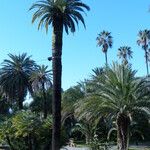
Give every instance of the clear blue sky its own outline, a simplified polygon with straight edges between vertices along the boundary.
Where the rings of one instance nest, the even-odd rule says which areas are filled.
[[[63,79],[62,77],[63,88],[66,89],[74,85],[79,81],[89,77],[92,72],[91,70],[96,67],[100,67],[104,65],[105,61],[104,59],[104,55],[101,51],[101,49],[96,46],[96,37],[99,32],[103,30],[107,30],[111,32],[114,39],[114,43],[113,48],[108,51],[108,57],[109,63],[118,59],[116,56],[118,47],[126,45],[131,46],[134,53],[132,63],[134,69],[138,70],[138,75],[145,75],[146,73],[144,54],[140,47],[138,47],[136,43],[138,31],[146,28],[150,30],[150,13],[148,11],[150,4],[150,0],[86,0],[82,0],[90,6],[91,10],[85,17],[85,20],[87,28],[86,30],[80,25],[79,29],[74,35],[72,34],[68,35],[64,34],[63,55]],[[8,53],[16,54],[26,52],[30,55],[32,55],[32,58],[37,61],[38,64],[45,64],[51,66],[50,62],[47,61],[47,57],[51,55],[51,28],[46,36],[45,29],[37,31],[37,24],[32,25],[31,22],[32,14],[34,13],[27,11],[31,5],[36,0],[1,0],[0,7],[0,63],[6,58]]]

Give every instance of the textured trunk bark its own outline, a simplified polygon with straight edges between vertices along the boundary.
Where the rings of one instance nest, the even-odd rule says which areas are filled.
[[[119,114],[117,118],[117,122],[116,120],[117,124],[117,144],[118,150],[128,150],[129,144],[129,130],[130,120],[129,116],[126,116],[128,115],[121,113],[123,114]]]
[[[145,53],[146,65],[147,73],[147,77],[149,75],[149,71],[148,60],[147,50],[148,46],[147,48],[147,41],[145,37],[144,44],[144,49]]]
[[[30,133],[28,136],[28,146],[29,150],[32,150],[32,137]]]
[[[31,83],[29,83],[27,84],[29,92],[31,94],[32,98],[34,94],[33,89],[31,85]]]
[[[108,65],[107,54],[107,52],[105,52],[105,57],[106,65]]]
[[[18,104],[19,110],[22,110],[23,108],[23,103],[22,96],[20,96],[18,100]]]
[[[146,63],[147,75],[148,77],[149,73],[148,60],[147,51],[145,49],[145,55]]]
[[[6,139],[8,144],[9,145],[11,150],[16,150],[14,148],[8,135],[6,135]]]
[[[44,101],[44,109],[43,107],[44,111],[44,119],[48,118],[47,117],[47,101],[45,89],[44,82],[42,84],[42,89]]]
[[[63,29],[63,19],[59,16],[55,17],[57,18],[53,18],[53,29],[52,46],[52,60],[53,78],[53,91],[52,108],[53,119],[52,136],[52,150],[59,150],[60,148],[60,142],[61,124],[61,85],[62,67],[61,57],[62,55],[62,47]]]
[[[24,89],[21,85],[21,82],[20,85],[18,93],[18,104],[19,110],[22,110],[23,108],[24,94]]]
[[[90,143],[92,140],[91,136],[87,134],[86,135],[86,144],[90,144]]]

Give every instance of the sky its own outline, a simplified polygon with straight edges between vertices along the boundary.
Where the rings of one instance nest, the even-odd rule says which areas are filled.
[[[92,73],[92,69],[96,67],[100,67],[104,66],[105,62],[104,54],[102,53],[101,48],[97,47],[96,38],[99,33],[104,30],[111,32],[113,39],[113,48],[108,50],[108,60],[109,64],[112,64],[112,61],[118,61],[117,55],[117,51],[120,46],[131,46],[133,53],[133,58],[131,62],[133,66],[133,69],[138,70],[137,75],[141,76],[146,74],[146,69],[145,65],[144,52],[136,43],[139,30],[150,29],[150,11],[149,13],[150,1],[148,0],[83,0],[83,2],[90,6],[91,10],[85,15],[83,14],[86,24],[86,29],[80,24],[75,33],[67,35],[64,32],[63,41],[63,51],[62,60],[63,64],[62,81],[62,86],[64,90],[68,88],[77,84],[77,82],[84,80],[85,78],[89,78]],[[37,31],[37,23],[33,24],[31,22],[33,11],[28,10],[35,1],[36,0],[1,0],[0,3],[0,63],[2,63],[4,59],[8,59],[8,53],[17,54],[27,53],[29,57],[31,54],[33,59],[40,65],[43,64],[48,65],[51,70],[51,62],[47,61],[47,57],[51,56],[51,39],[52,31],[50,25],[48,34],[47,35],[44,28]]]

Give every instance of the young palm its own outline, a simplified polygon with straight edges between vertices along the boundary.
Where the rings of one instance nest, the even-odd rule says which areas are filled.
[[[47,101],[46,90],[52,86],[51,79],[51,77],[50,70],[46,70],[48,69],[48,66],[41,65],[43,66],[38,66],[37,70],[34,72],[32,74],[30,78],[30,80],[32,83],[33,88],[34,92],[42,90],[44,102],[44,117],[46,120],[47,116]]]
[[[122,58],[122,63],[126,65],[127,63],[128,65],[128,59],[131,59],[132,58],[133,50],[132,52],[131,47],[125,46],[121,47],[118,49],[118,56],[121,60]]]
[[[14,55],[10,54],[8,55],[10,59],[5,59],[2,64],[2,68],[0,70],[0,84],[5,93],[9,96],[9,98],[13,100],[13,99],[17,100],[18,105],[19,109],[23,109],[23,102],[28,90],[31,92],[31,88],[32,90],[29,80],[29,78],[34,70],[35,70],[36,65],[34,61],[32,60],[30,56],[28,57],[26,53],[21,54],[23,55]]]
[[[106,66],[108,64],[107,55],[108,48],[112,48],[113,40],[112,39],[111,32],[106,31],[102,31],[99,35],[98,33],[98,37],[96,38],[97,42],[97,45],[100,47],[102,47],[102,52],[104,52],[105,56]]]
[[[148,59],[148,51],[150,43],[150,30],[144,29],[146,30],[140,31],[139,30],[137,44],[140,46],[142,46],[142,50],[143,49],[145,53],[146,67],[147,71],[147,75],[149,75]]]
[[[82,104],[78,107],[78,111],[80,110],[81,116],[82,114],[87,115],[93,117],[93,116],[98,117],[101,115],[107,115],[112,118],[115,118],[116,122],[117,132],[117,136],[118,150],[128,150],[129,138],[129,127],[133,118],[134,115],[142,114],[148,116],[150,115],[150,106],[149,93],[148,88],[146,82],[148,82],[147,80],[141,79],[135,77],[135,71],[131,70],[130,66],[121,64],[123,65],[114,64],[111,69],[107,67],[105,71],[105,75],[101,78],[100,77],[99,81],[96,86],[97,86],[97,90],[93,94],[88,96],[86,101]]]
[[[44,1],[39,1],[33,5],[29,10],[36,9],[36,11],[33,16],[32,22],[39,19],[38,29],[43,26],[45,26],[47,32],[48,31],[48,27],[52,24],[53,31],[52,36],[52,59],[53,79],[53,122],[52,143],[52,150],[58,150],[60,146],[60,137],[61,117],[61,84],[62,64],[61,60],[62,52],[62,48],[63,30],[63,26],[67,34],[69,33],[69,28],[71,32],[75,32],[76,28],[75,23],[78,25],[79,21],[81,21],[85,28],[85,24],[84,19],[81,13],[84,12],[84,9],[89,10],[89,7],[85,4],[83,3],[79,0],[42,0]]]

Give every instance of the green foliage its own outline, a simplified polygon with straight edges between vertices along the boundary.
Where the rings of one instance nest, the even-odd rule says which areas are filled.
[[[4,143],[7,143],[11,148],[12,146],[15,150],[19,150],[34,149],[40,150],[42,149],[51,142],[51,135],[52,123],[52,119],[53,118],[49,117],[45,120],[43,120],[38,116],[30,111],[22,111],[18,112],[12,117],[8,119],[4,122],[0,124],[1,128],[0,129],[0,141]]]
[[[33,97],[33,101],[30,103],[29,107],[31,110],[32,111],[36,113],[43,113],[44,109],[43,111],[44,107],[44,101],[43,92],[41,91],[37,92],[36,92]],[[52,112],[52,89],[48,89],[50,90],[46,90],[45,93],[46,93],[47,107],[48,113],[51,114]]]
[[[83,9],[90,10],[89,6],[88,6],[80,1],[81,0],[54,0],[56,1],[50,0],[42,0],[44,1],[40,1],[32,5],[31,9],[29,10],[36,9],[35,13],[33,14],[32,23],[36,22],[35,21],[35,20],[39,20],[38,29],[43,26],[47,29],[45,30],[48,31],[48,27],[50,24],[54,25],[53,22],[53,20],[57,18],[57,19],[62,20],[63,20],[63,24],[66,32],[68,35],[69,31],[68,32],[69,28],[71,32],[75,32],[75,22],[78,26],[78,22],[81,21],[85,27],[85,24],[83,16],[80,14],[85,11]]]
[[[52,87],[52,81],[51,81],[52,79],[51,74],[52,76],[51,70],[48,70],[48,66],[43,65],[41,66],[37,66],[37,69],[31,74],[30,79],[31,84],[32,82],[32,87],[34,91],[34,92],[38,92],[44,90],[46,90]]]
[[[124,64],[128,64],[128,59],[131,59],[132,58],[133,50],[132,52],[131,47],[125,46],[123,46],[119,48],[118,51],[118,55],[117,55],[121,60],[122,58],[122,63]]]
[[[88,114],[89,118],[91,113],[91,117],[94,116],[100,115],[101,113],[109,115],[110,114],[115,115],[119,112],[131,112],[131,114],[138,113],[143,113],[149,115],[149,108],[150,104],[149,97],[149,93],[148,89],[147,80],[138,78],[135,77],[135,71],[132,71],[130,67],[128,66],[113,64],[112,68],[107,67],[104,74],[96,81],[98,83],[91,84],[91,88],[93,88],[94,93],[87,96],[86,101],[80,102],[77,106],[79,112],[80,110],[82,116],[82,111],[84,114]]]
[[[2,68],[0,70],[0,85],[3,91],[9,98],[10,102],[15,103],[13,102],[17,102],[18,104],[19,109],[22,109],[23,105],[23,102],[28,90],[31,92],[31,87],[29,82],[29,78],[36,67],[35,60],[34,62],[31,58],[31,56],[27,56],[26,52],[22,54],[16,55],[9,54],[9,59],[5,59],[2,64]]]
[[[109,150],[110,148],[109,143],[105,142],[106,143],[102,143],[102,141],[98,141],[100,140],[96,137],[99,137],[95,134],[92,140],[89,145],[91,150]]]
[[[109,118],[110,118],[110,121],[115,121],[115,124],[118,118],[119,114],[125,114],[123,115],[128,117],[129,123],[135,119],[135,115],[139,116],[140,118],[143,114],[147,119],[148,120],[150,116],[150,103],[149,86],[149,82],[147,79],[135,77],[135,71],[132,71],[131,66],[122,64],[123,65],[121,65],[114,63],[111,67],[107,66],[102,74],[98,74],[98,77],[92,76],[93,78],[91,79],[89,87],[93,92],[87,93],[87,95],[76,104],[76,112],[80,119],[83,119],[88,118],[88,120],[94,119],[94,120],[98,119],[102,116]]]

